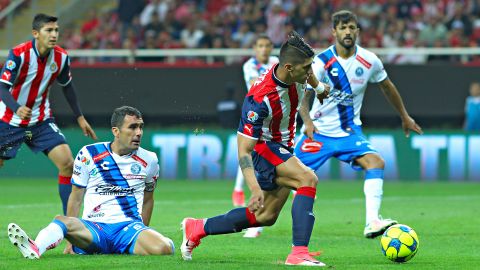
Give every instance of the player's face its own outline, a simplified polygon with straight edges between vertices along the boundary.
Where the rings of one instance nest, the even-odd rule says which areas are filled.
[[[127,149],[133,151],[138,149],[140,145],[143,133],[143,129],[144,123],[142,119],[135,116],[130,115],[126,115],[122,126],[118,128],[116,132],[114,131],[115,138],[119,146],[123,149]]]
[[[40,48],[47,49],[51,49],[57,44],[59,33],[59,28],[57,22],[51,22],[44,24],[39,31],[35,30],[32,30],[32,33],[37,42],[37,45],[40,50]]]
[[[332,31],[333,34],[336,39],[336,43],[346,49],[348,49],[352,48],[355,44],[359,31],[359,29],[355,21],[350,21],[347,23],[340,22]]]
[[[288,70],[292,81],[303,84],[307,81],[309,77],[313,74],[312,67],[313,59],[311,58],[307,58],[303,63],[295,65],[291,65]]]
[[[263,63],[267,63],[270,55],[273,48],[273,45],[270,40],[263,38],[257,40],[254,46],[254,48],[256,59]]]

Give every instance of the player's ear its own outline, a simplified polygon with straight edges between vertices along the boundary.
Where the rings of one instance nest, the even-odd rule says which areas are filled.
[[[114,136],[114,137],[118,137],[119,133],[119,128],[117,127],[112,127],[112,132]]]
[[[32,35],[34,38],[38,38],[39,34],[39,32],[37,30],[33,29],[32,29]]]
[[[289,63],[285,63],[287,64],[284,64],[284,69],[289,72],[292,72],[293,70],[293,65]]]

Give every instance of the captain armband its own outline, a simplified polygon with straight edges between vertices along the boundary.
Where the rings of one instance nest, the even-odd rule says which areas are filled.
[[[156,181],[152,181],[154,182],[146,183],[145,184],[145,191],[149,192],[153,192],[155,189],[156,185]]]

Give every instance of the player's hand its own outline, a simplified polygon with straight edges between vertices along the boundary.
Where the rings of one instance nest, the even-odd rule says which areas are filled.
[[[97,137],[95,133],[87,121],[84,117],[85,116],[81,116],[77,118],[77,121],[85,136],[91,137],[93,140],[97,140]]]
[[[309,122],[305,122],[305,128],[304,133],[309,139],[313,141],[314,139],[314,133],[318,132],[317,131],[316,127],[314,125],[311,121],[307,121]]]
[[[32,111],[29,107],[25,106],[21,106],[17,109],[16,113],[22,120],[26,120],[32,117]]]
[[[258,189],[252,190],[250,199],[247,206],[251,213],[252,212],[253,213],[264,207],[264,196],[263,192],[260,188],[256,188]]]
[[[402,119],[402,127],[407,138],[410,136],[410,129],[420,135],[423,134],[422,128],[414,121],[414,119],[409,116],[408,116]]]
[[[330,92],[331,87],[329,86],[331,85],[325,84],[324,85],[324,92],[321,93],[316,95],[322,105],[323,105],[323,100],[327,98]],[[323,82],[318,82],[321,83]]]
[[[76,254],[73,250],[72,244],[70,242],[66,241],[66,246],[63,252],[63,254]]]

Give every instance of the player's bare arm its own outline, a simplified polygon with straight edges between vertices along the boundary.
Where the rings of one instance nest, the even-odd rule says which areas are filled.
[[[323,104],[323,100],[328,97],[330,90],[330,86],[327,84],[323,83],[319,81],[318,80],[315,75],[314,76],[313,74],[308,77],[307,81],[313,88],[317,95],[316,95],[319,100],[321,104]]]
[[[77,187],[79,186],[72,185],[72,191],[70,194],[67,207],[67,216],[70,217],[78,217],[82,206],[83,199],[85,192],[85,188]],[[65,242],[67,243],[63,253],[66,254],[75,254],[72,249],[72,245],[69,241]]]
[[[77,118],[77,122],[85,136],[87,136],[93,139],[93,140],[97,140],[98,139],[94,131],[91,127],[90,125],[84,117],[83,115]]]
[[[264,199],[263,192],[260,187],[258,183],[254,172],[254,168],[251,154],[255,146],[257,141],[246,137],[242,135],[238,134],[237,136],[238,150],[238,154],[239,164],[247,184],[251,192],[251,197],[247,206],[251,212],[256,212],[259,208],[263,207],[263,203]]]
[[[148,226],[150,222],[153,210],[154,204],[154,194],[153,190],[151,191],[145,191],[144,193],[144,197],[142,211],[141,216],[142,214],[142,219],[144,224]]]
[[[313,94],[314,94],[313,91],[306,91],[302,100],[301,105],[299,111],[299,113],[304,123],[305,127],[304,133],[309,139],[314,140],[313,135],[315,131],[316,133],[316,129],[311,118],[310,117],[309,113],[310,109],[310,101]]]
[[[386,98],[399,114],[402,120],[402,127],[407,138],[410,134],[410,129],[418,134],[423,134],[421,127],[415,122],[413,118],[410,117],[405,107],[401,96],[396,87],[391,80],[388,78],[383,81],[379,83],[381,89]]]

